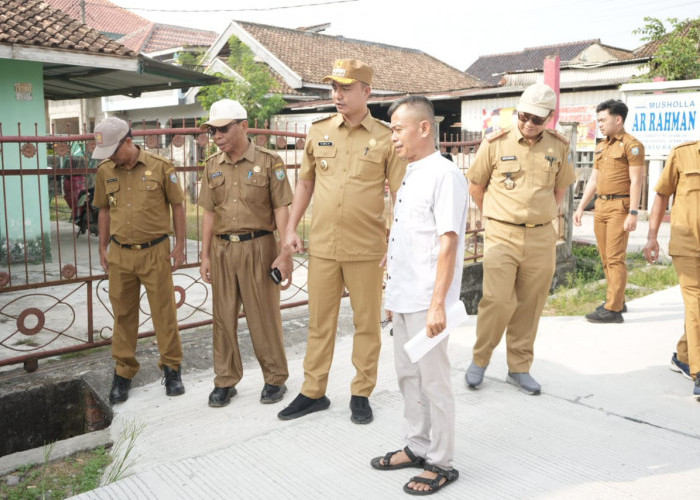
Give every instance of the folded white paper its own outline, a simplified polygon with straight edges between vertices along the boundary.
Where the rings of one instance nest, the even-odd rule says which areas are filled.
[[[454,328],[458,327],[467,321],[468,317],[464,303],[460,299],[446,309],[446,328],[438,335],[432,338],[427,336],[426,332],[426,328],[421,329],[418,333],[404,344],[404,348],[410,359],[414,363],[421,359],[425,354],[446,338]]]

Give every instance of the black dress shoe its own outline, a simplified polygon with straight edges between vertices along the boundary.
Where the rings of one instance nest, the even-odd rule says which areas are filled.
[[[229,404],[232,397],[233,397],[238,393],[234,385],[230,387],[215,387],[213,391],[209,394],[209,403],[208,403],[210,407],[223,407]]]
[[[351,422],[358,424],[367,424],[373,421],[373,413],[367,397],[357,396],[353,395],[350,402],[351,416]]]
[[[623,323],[624,319],[621,312],[617,312],[608,310],[603,307],[599,307],[593,312],[584,316],[589,322],[598,323]]]
[[[117,375],[115,370],[113,381],[109,396],[109,400],[111,404],[114,404],[126,401],[128,398],[128,392],[130,388],[131,384],[131,380]]]
[[[181,370],[179,366],[177,370],[175,370],[167,366],[163,366],[163,378],[161,383],[165,385],[166,389],[166,396],[177,396],[185,393],[185,389],[181,379]]]
[[[286,385],[277,386],[265,383],[264,387],[261,393],[260,401],[264,404],[269,404],[279,402],[283,397],[287,390]]]
[[[290,405],[280,412],[278,414],[278,418],[282,420],[289,420],[298,418],[311,413],[327,409],[330,405],[330,401],[326,396],[316,399],[309,398],[300,393]]]

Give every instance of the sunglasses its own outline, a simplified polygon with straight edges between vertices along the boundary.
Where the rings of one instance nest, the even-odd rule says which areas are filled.
[[[545,122],[548,117],[540,117],[525,113],[519,112],[518,117],[519,121],[526,123],[530,120],[535,126],[539,126],[545,123]]]
[[[243,121],[245,120],[241,119],[239,120],[235,120],[224,126],[218,127],[213,126],[209,126],[209,127],[208,131],[211,136],[213,136],[218,132],[222,132],[220,133],[224,134],[228,131],[230,127]]]

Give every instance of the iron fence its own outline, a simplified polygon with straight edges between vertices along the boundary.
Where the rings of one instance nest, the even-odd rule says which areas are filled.
[[[37,368],[40,359],[110,344],[113,318],[109,301],[107,276],[100,267],[98,237],[90,230],[96,222],[93,212],[79,213],[89,203],[89,193],[94,184],[97,163],[89,157],[94,148],[93,133],[39,135],[36,125],[32,135],[25,135],[18,125],[17,135],[5,135],[0,124],[0,367],[22,363],[29,372]],[[181,331],[212,324],[209,288],[199,279],[200,238],[202,210],[196,202],[204,159],[216,150],[208,135],[198,128],[186,127],[184,120],[179,128],[172,121],[164,127],[147,128],[146,124],[132,124],[134,141],[142,147],[173,160],[186,200],[187,228],[186,263],[173,274],[179,326]],[[285,161],[292,186],[296,184],[306,135],[301,132],[252,128],[248,132],[255,143],[276,150]],[[295,255],[293,280],[282,292],[281,309],[307,304],[306,285],[307,255]],[[446,137],[439,147],[464,171],[468,170],[479,142]],[[483,251],[481,217],[470,199],[465,262],[476,262]],[[154,336],[148,303],[143,292],[141,299],[139,337]],[[298,228],[307,243],[311,209]],[[387,211],[391,210],[387,192]],[[77,222],[84,215],[82,226]]]

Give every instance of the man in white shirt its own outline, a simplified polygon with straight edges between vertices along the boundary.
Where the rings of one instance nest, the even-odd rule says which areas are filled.
[[[390,109],[392,138],[398,156],[409,161],[404,179],[398,192],[387,257],[387,283],[385,295],[385,307],[393,321],[395,361],[398,383],[405,400],[406,445],[403,449],[372,459],[371,464],[377,470],[393,470],[408,467],[424,468],[424,472],[404,485],[404,491],[410,494],[424,495],[433,493],[457,479],[460,473],[452,467],[454,452],[454,398],[451,386],[446,338],[415,363],[411,363],[403,344],[423,329],[428,337],[435,337],[446,329],[446,309],[459,299],[462,276],[467,207],[467,184],[465,178],[452,162],[443,158],[435,148],[434,113],[431,102],[422,96],[411,96],[396,101]]]

